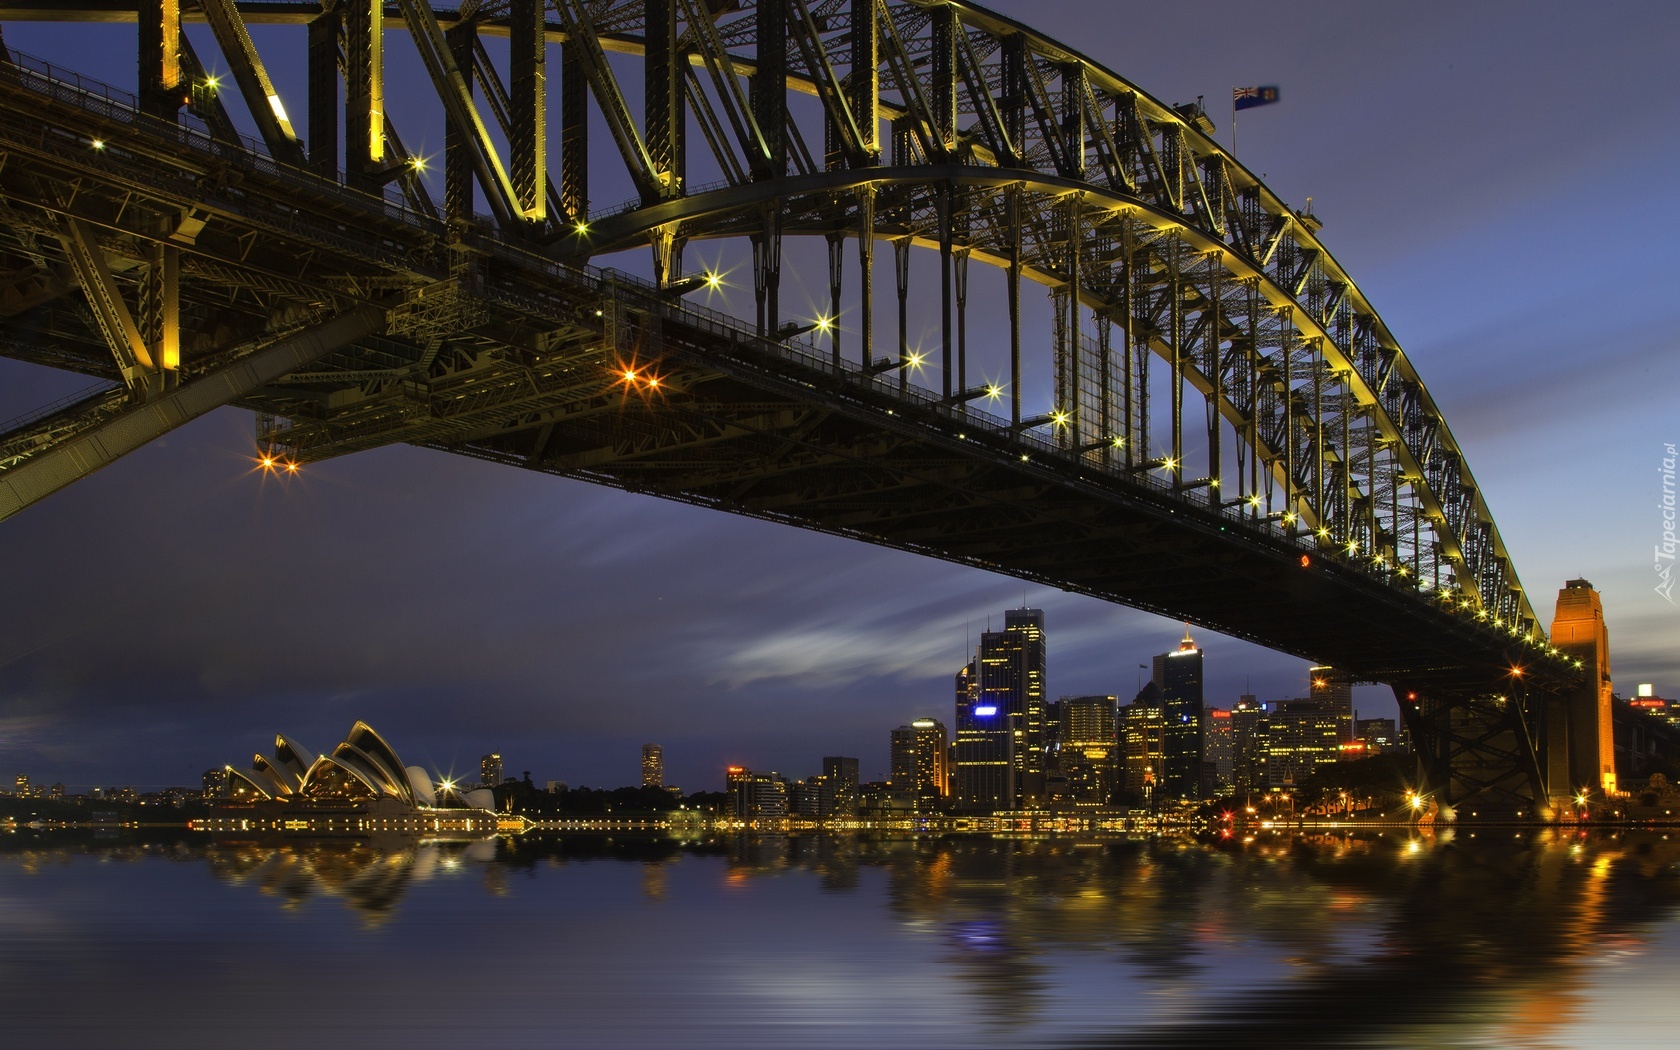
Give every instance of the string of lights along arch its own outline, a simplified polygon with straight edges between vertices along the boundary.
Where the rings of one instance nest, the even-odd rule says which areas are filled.
[[[132,93],[13,50],[0,71],[1,353],[93,376],[94,390],[15,422],[0,437],[0,517],[10,515],[187,420],[229,402],[255,411],[264,468],[292,475],[319,459],[396,442],[412,443],[924,553],[1170,615],[1395,685],[1417,733],[1438,741],[1438,765],[1464,752],[1463,713],[1489,700],[1504,710],[1477,746],[1514,748],[1502,767],[1539,793],[1530,747],[1487,743],[1530,734],[1531,695],[1576,687],[1580,671],[1548,643],[1469,467],[1422,381],[1375,311],[1321,243],[1315,217],[1287,206],[1216,143],[1200,105],[1166,106],[1091,58],[975,5],[927,0],[519,0],[438,7],[414,0],[132,0],[0,3],[0,22],[134,23],[139,82]],[[723,283],[751,282],[751,317],[709,309]],[[598,267],[619,252],[652,250],[653,281]],[[732,244],[752,260],[737,273],[686,263]],[[788,273],[829,294],[821,307],[789,310]],[[909,316],[935,301],[937,338],[912,341]],[[425,70],[395,108],[391,64]],[[284,69],[304,85],[304,98],[283,98],[271,72]],[[393,107],[410,120],[420,91],[431,123],[398,129]],[[601,208],[593,191],[631,199]]]

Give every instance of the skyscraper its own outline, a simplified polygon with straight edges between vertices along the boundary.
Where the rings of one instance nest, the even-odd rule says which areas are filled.
[[[1265,726],[1265,709],[1253,694],[1242,694],[1231,712],[1232,734],[1232,780],[1235,793],[1245,795],[1265,787],[1267,746],[1264,734]]]
[[[1117,730],[1117,697],[1110,695],[1064,697],[1058,702],[1056,722],[1058,729],[1055,747],[1056,763],[1071,798],[1077,803],[1100,805],[1109,803],[1117,788],[1119,745]]]
[[[956,683],[956,720],[957,738],[953,800],[959,811],[978,812],[1035,807],[1044,804],[1050,742],[1047,738],[1046,681],[1047,649],[1042,610],[1023,608],[1005,612],[1005,630],[984,632],[973,662],[958,673]]]
[[[1152,682],[1160,691],[1164,740],[1163,768],[1160,785],[1161,797],[1166,800],[1190,800],[1204,797],[1202,767],[1205,744],[1205,718],[1203,708],[1203,653],[1192,641],[1188,629],[1177,651],[1154,656]]]
[[[503,780],[503,768],[502,757],[500,753],[491,753],[481,756],[481,786],[493,788],[499,787]]]
[[[944,724],[933,718],[920,718],[891,732],[891,780],[895,793],[915,799],[918,808],[936,808],[949,792],[948,768],[949,736]]]
[[[1011,807],[1014,794],[1010,763],[1010,741],[1006,715],[996,703],[980,701],[979,676],[976,663],[969,663],[955,677],[955,723],[956,731],[951,790],[952,809],[967,813],[988,813]]]
[[[1222,797],[1233,792],[1234,766],[1234,731],[1231,711],[1227,709],[1209,708],[1205,712],[1205,748],[1203,764],[1205,782],[1203,794],[1207,797]]]
[[[663,788],[665,782],[662,747],[652,743],[641,746],[641,782],[643,787]]]
[[[1164,760],[1164,723],[1160,688],[1152,681],[1143,686],[1131,704],[1119,708],[1117,714],[1117,734],[1121,757],[1121,797],[1129,805],[1153,807],[1159,799],[1159,790]]]

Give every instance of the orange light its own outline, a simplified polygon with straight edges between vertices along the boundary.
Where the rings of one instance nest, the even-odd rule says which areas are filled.
[[[299,469],[299,465],[294,462],[287,462],[284,467],[288,473],[296,473]]]
[[[637,374],[635,370],[626,369],[623,374],[624,380],[632,382],[635,380]]]
[[[261,466],[266,470],[273,470],[275,463],[273,457],[265,455],[260,460]]]
[[[1304,554],[1300,556],[1300,565],[1303,567],[1310,567],[1310,557]]]
[[[657,377],[650,377],[648,380],[648,386],[651,388],[656,388],[659,384]]]

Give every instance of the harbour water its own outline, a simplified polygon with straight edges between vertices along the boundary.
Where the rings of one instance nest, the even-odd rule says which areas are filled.
[[[1674,989],[1680,988],[1680,833],[1486,830],[1420,836],[1402,829],[1295,837],[1265,833],[1221,839],[784,836],[721,838],[525,836],[468,842],[217,842],[189,833],[29,831],[0,835],[0,1011],[9,1047],[295,1047],[321,1043],[378,1047],[616,1047],[1673,1046]]]

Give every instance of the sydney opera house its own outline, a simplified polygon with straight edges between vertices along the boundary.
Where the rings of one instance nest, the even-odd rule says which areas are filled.
[[[226,766],[223,790],[211,818],[201,823],[205,831],[412,832],[492,832],[498,825],[492,792],[487,788],[463,790],[448,780],[436,785],[422,766],[405,766],[390,745],[370,726],[358,720],[343,741],[329,753],[316,754],[284,735],[277,735],[272,757],[256,754],[249,769]]]

